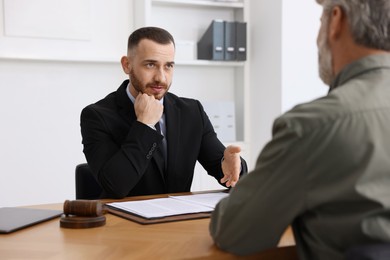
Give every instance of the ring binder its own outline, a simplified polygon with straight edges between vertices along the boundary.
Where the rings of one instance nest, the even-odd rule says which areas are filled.
[[[247,32],[247,26],[245,22],[236,22],[236,60],[241,61],[242,61],[246,60],[247,52],[247,48],[246,39],[247,35],[246,30]]]
[[[198,59],[211,60],[222,60],[233,61],[235,60],[242,61],[246,60],[246,22],[240,22],[234,21],[234,22],[219,20],[213,20],[197,44],[198,54]]]
[[[197,44],[198,54],[198,59],[213,60],[224,60],[224,21],[220,20],[213,20]]]
[[[237,23],[233,22],[224,21],[224,43],[225,47],[224,60],[227,60],[231,61],[236,60],[236,24]]]

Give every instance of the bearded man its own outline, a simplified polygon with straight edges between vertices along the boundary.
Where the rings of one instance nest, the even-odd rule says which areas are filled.
[[[171,85],[174,69],[175,44],[172,35],[164,29],[155,27],[143,27],[133,32],[128,39],[128,54],[121,58],[122,70],[130,76],[118,89],[101,100],[84,108],[81,114],[81,127],[83,150],[92,173],[103,189],[100,198],[122,198],[128,196],[183,192],[190,192],[196,161],[200,163],[209,174],[226,187],[233,187],[241,175],[247,172],[246,162],[239,155],[241,149],[237,146],[225,146],[219,141],[210,121],[199,101],[188,98],[180,98],[168,91]]]

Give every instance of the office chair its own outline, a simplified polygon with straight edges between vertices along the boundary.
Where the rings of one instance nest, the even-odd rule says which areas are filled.
[[[346,251],[346,260],[389,260],[390,258],[390,243],[382,243],[380,244],[362,245],[352,247]]]
[[[101,187],[97,182],[92,174],[91,170],[88,165],[87,163],[83,163],[76,166],[75,173],[76,196],[76,199],[86,199],[88,200],[99,199],[102,192],[102,188]]]

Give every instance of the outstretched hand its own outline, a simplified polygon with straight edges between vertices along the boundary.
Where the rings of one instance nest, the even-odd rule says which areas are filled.
[[[226,148],[224,152],[224,159],[222,163],[222,169],[224,176],[220,181],[222,183],[226,183],[227,188],[228,187],[234,187],[239,179],[241,167],[241,161],[240,156],[241,148],[238,146],[231,145],[227,147]]]

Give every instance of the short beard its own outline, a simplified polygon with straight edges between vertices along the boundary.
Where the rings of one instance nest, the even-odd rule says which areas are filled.
[[[144,90],[143,90],[141,81],[138,79],[133,70],[134,69],[131,69],[129,74],[130,78],[130,82],[131,84],[137,92],[142,93],[140,94],[144,93]]]
[[[334,79],[334,77],[332,67],[332,57],[326,36],[327,34],[326,29],[326,31],[320,33],[318,48],[318,57],[319,71],[319,75],[321,79],[326,85],[330,86]]]
[[[142,84],[142,83],[135,74],[133,69],[131,69],[129,75],[131,84],[137,92],[142,93],[142,94],[146,92],[147,88],[148,87],[153,86],[157,84],[161,85],[161,86],[165,87],[166,93],[165,91],[164,95],[158,96],[155,95],[154,97],[159,100],[161,100],[163,97],[168,91],[170,87],[170,85],[168,86],[165,84],[159,82],[153,83],[148,83],[145,85]]]

